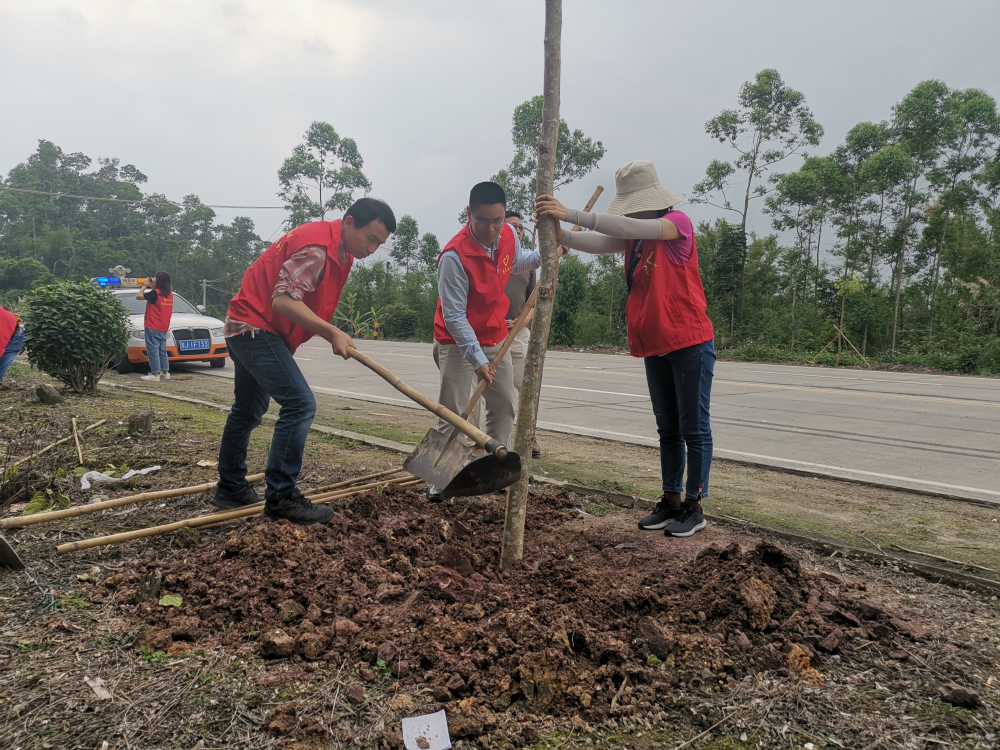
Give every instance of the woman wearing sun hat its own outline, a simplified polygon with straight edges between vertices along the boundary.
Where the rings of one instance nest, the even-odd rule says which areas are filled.
[[[594,231],[588,233],[557,230],[557,238],[561,245],[592,254],[625,253],[625,272],[629,295],[626,310],[630,354],[644,359],[647,381],[659,435],[663,495],[652,513],[638,522],[641,530],[663,530],[667,536],[687,537],[707,527],[700,501],[707,496],[712,447],[709,409],[715,359],[713,326],[706,313],[706,301],[699,273],[693,225],[685,214],[672,208],[682,200],[660,184],[652,162],[640,159],[622,166],[616,174],[616,195],[605,213],[589,213],[568,209],[549,194],[538,197],[535,211]],[[684,484],[685,461],[689,470]]]

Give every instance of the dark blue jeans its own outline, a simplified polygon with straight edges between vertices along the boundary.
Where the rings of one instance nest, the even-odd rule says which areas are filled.
[[[708,486],[713,447],[710,420],[711,388],[716,358],[713,340],[663,355],[644,359],[647,381],[659,435],[662,488],[664,492],[685,492],[685,499],[700,499],[708,496]],[[688,467],[686,485],[684,481],[685,459]]]
[[[224,428],[219,456],[219,486],[232,492],[245,486],[247,473],[246,458],[251,432],[260,425],[272,397],[280,406],[279,417],[274,429],[267,462],[265,499],[270,500],[287,495],[294,487],[301,467],[306,439],[316,411],[316,401],[310,388],[281,337],[260,330],[253,335],[245,334],[225,339],[235,370],[235,399]]]

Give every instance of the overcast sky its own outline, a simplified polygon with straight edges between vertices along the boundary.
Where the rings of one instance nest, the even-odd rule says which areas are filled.
[[[0,172],[6,173],[35,150],[38,139],[50,139],[66,150],[133,163],[150,178],[146,188],[176,199],[193,192],[205,203],[278,205],[276,171],[312,121],[322,119],[358,142],[375,195],[388,201],[398,216],[409,213],[444,242],[454,234],[471,185],[495,173],[511,158],[510,123],[514,107],[542,90],[543,0],[508,0],[504,2],[273,0],[0,0]],[[804,95],[827,134],[816,153],[830,152],[854,123],[886,119],[892,105],[923,79],[939,78],[952,87],[978,87],[1000,97],[1000,0],[893,0],[785,1],[564,0],[562,114],[571,126],[603,142],[608,150],[598,170],[559,194],[569,205],[581,206],[598,183],[608,189],[596,210],[603,210],[613,193],[615,169],[631,159],[652,159],[665,186],[686,197],[712,158],[730,158],[725,148],[704,135],[704,121],[735,103],[738,89],[759,70],[771,66]],[[277,235],[282,211],[218,211],[220,221],[250,214],[264,239]],[[683,204],[696,221],[721,215],[712,207]],[[757,213],[750,226],[768,228]]]

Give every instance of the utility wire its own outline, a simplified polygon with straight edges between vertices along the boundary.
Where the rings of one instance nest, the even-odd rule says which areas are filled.
[[[24,194],[85,200],[158,206],[169,206],[184,209],[185,205],[170,201],[154,201],[96,197],[14,188],[0,185],[0,190],[4,190]],[[284,210],[286,206],[253,206],[208,204],[198,203],[197,206],[203,206],[211,208],[230,209],[277,209]]]

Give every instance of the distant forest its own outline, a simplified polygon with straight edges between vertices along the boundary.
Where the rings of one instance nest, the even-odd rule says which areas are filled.
[[[741,87],[734,105],[706,122],[706,135],[718,142],[719,158],[707,165],[705,178],[688,192],[689,201],[716,207],[719,217],[697,227],[698,257],[720,353],[731,357],[855,364],[926,366],[945,370],[1000,374],[1000,121],[995,100],[981,89],[951,90],[943,81],[923,81],[887,110],[884,122],[856,124],[826,156],[811,155],[824,135],[801,93],[789,87],[775,70],[763,70]],[[221,317],[246,268],[267,245],[246,216],[223,225],[195,194],[176,202],[143,190],[146,175],[114,158],[95,160],[42,139],[36,151],[0,179],[0,305],[17,310],[27,290],[60,279],[89,279],[121,263],[137,276],[168,269],[180,294],[200,303],[202,278],[207,280],[207,311]],[[441,244],[432,233],[421,234],[417,220],[396,207],[399,224],[385,258],[356,263],[334,320],[352,335],[430,340],[436,295],[434,264]],[[372,190],[356,141],[317,121],[278,170],[278,194],[287,208],[287,225],[337,216],[357,197]],[[561,265],[550,345],[617,349],[626,345],[624,310],[626,296],[621,257],[567,257]],[[506,187],[512,206],[529,215],[534,191],[535,151],[540,126],[541,96],[517,106],[512,120],[512,160],[492,176]],[[556,177],[557,187],[586,177],[604,157],[604,145],[562,122]],[[746,233],[747,219],[756,212],[768,217],[772,234]]]

